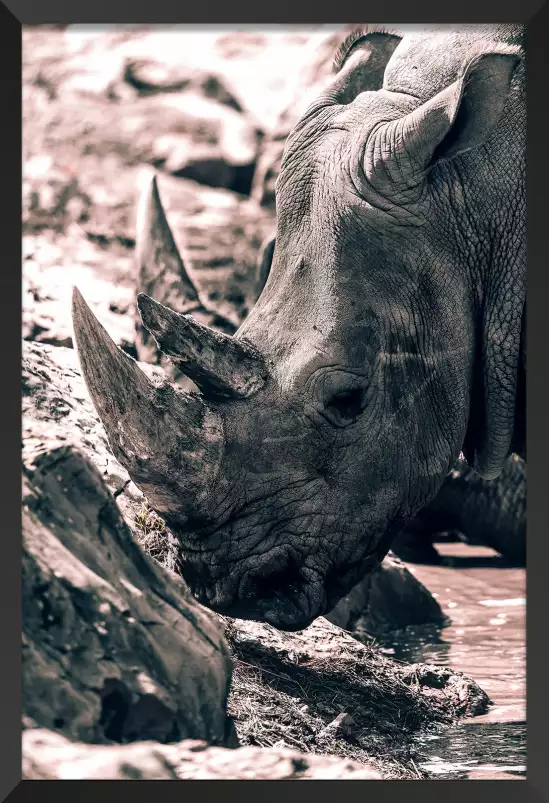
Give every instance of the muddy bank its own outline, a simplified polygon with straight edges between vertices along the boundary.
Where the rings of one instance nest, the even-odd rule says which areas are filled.
[[[461,717],[484,713],[490,704],[487,695],[469,678],[445,668],[424,664],[402,664],[385,657],[376,647],[359,642],[353,636],[319,617],[306,631],[289,634],[278,631],[268,625],[226,619],[225,634],[235,661],[229,707],[241,743],[269,747],[292,747],[307,752],[325,752],[372,764],[387,778],[418,777],[412,746],[413,734],[437,725],[450,723]]]

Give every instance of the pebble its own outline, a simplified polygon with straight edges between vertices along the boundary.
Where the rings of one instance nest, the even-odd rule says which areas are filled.
[[[354,719],[349,714],[342,712],[331,722],[317,734],[317,741],[329,738],[340,736],[346,737],[352,734],[356,726]]]

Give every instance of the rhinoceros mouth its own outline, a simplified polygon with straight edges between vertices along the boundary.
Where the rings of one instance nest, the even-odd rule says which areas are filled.
[[[281,630],[288,631],[295,631],[304,629],[325,612],[326,606],[324,593],[316,604],[311,600],[313,590],[308,584],[304,584],[299,588],[295,588],[292,592],[276,593],[269,597],[246,598],[248,599],[236,598],[230,601],[211,600],[202,590],[190,588],[197,600],[215,612],[230,617],[268,623]],[[319,597],[318,592],[314,596]]]
[[[179,570],[197,600],[217,613],[237,618],[266,622],[282,630],[299,630],[306,627],[326,610],[326,597],[322,575],[319,571],[302,565],[296,556],[285,547],[274,547],[267,555],[249,558],[239,566],[214,570],[200,562],[190,561],[188,555],[178,565]]]
[[[378,566],[382,558],[377,551],[354,561],[334,566],[326,573],[301,565],[286,552],[276,548],[251,568],[248,562],[245,568],[234,567],[229,580],[225,572],[223,582],[215,582],[212,576],[205,578],[203,565],[183,560],[179,569],[197,600],[210,609],[225,616],[268,623],[281,630],[296,631],[305,629],[317,618],[327,613],[368,573]]]
[[[228,608],[219,609],[212,607],[219,613],[236,618],[268,623],[280,630],[290,632],[304,630],[319,616],[323,614],[323,610],[305,612],[300,601],[286,597],[274,597],[270,600],[259,600],[247,604],[241,601],[236,602]]]

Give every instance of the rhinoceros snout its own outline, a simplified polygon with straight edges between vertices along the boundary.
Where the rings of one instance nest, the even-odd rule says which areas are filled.
[[[181,565],[181,572],[196,598],[203,604],[221,614],[237,618],[266,622],[282,630],[293,631],[303,629],[324,612],[326,607],[326,597],[322,578],[313,571],[306,569],[290,556],[283,547],[277,547],[266,556],[257,556],[250,558],[242,565],[224,573],[224,577],[215,581],[209,569],[205,570],[209,577],[204,576],[204,566],[185,562]]]

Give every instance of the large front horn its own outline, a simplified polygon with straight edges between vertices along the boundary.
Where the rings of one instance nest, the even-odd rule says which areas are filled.
[[[139,294],[137,300],[138,306],[144,326],[153,334],[161,351],[169,357],[183,373],[195,382],[207,398],[224,400],[246,398],[259,390],[266,380],[267,370],[262,358],[252,347],[245,343],[201,324],[189,316],[177,313],[144,294]]]
[[[91,311],[78,290],[74,288],[72,306],[74,337],[84,378],[92,400],[105,429],[111,450],[120,463],[124,466],[137,486],[145,493],[152,507],[167,518],[180,524],[188,518],[200,519],[208,507],[207,494],[211,489],[218,472],[223,446],[223,430],[221,416],[205,404],[199,396],[183,392],[167,383],[153,385],[134,360],[117,347]]]

